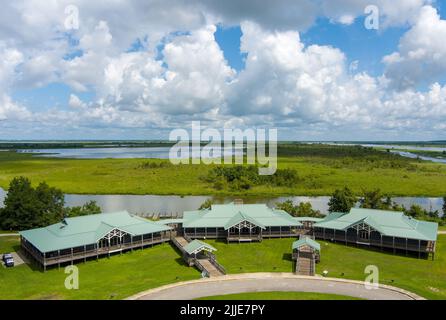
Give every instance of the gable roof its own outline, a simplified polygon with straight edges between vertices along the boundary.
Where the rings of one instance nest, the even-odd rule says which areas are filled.
[[[212,251],[218,251],[214,247],[206,243],[199,240],[193,240],[185,246],[183,247],[186,252],[190,255],[197,253],[203,250]]]
[[[317,227],[340,230],[346,230],[351,227],[362,222],[368,225],[382,234],[386,236],[398,237],[411,239],[431,241],[436,241],[438,225],[437,223],[418,220],[407,216],[402,212],[379,210],[359,208],[352,208],[349,213],[335,213],[330,214],[322,221],[313,225]]]
[[[85,245],[94,244],[112,230],[117,229],[134,236],[170,230],[170,227],[154,223],[150,221],[130,214],[126,211],[98,214],[69,218],[65,218],[64,222],[57,223],[46,227],[33,229],[19,232],[23,237],[34,245],[40,252],[47,252],[66,249]]]
[[[246,221],[263,229],[265,229],[265,226],[254,218],[251,217],[246,215],[239,211],[239,212],[232,217],[225,225],[224,228],[225,230],[229,229],[234,226],[242,222]]]
[[[248,221],[262,228],[277,226],[301,226],[302,224],[291,217],[289,214],[282,210],[271,209],[264,204],[238,204],[230,203],[228,204],[214,205],[209,209],[183,212],[183,228],[227,228],[244,220]]]
[[[292,248],[293,250],[298,249],[301,247],[306,245],[314,249],[315,250],[320,251],[320,244],[314,240],[308,237],[302,237],[302,238],[294,242],[293,241]]]

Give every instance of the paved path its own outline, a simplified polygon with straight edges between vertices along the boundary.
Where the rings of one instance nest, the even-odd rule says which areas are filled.
[[[446,230],[441,230],[443,231],[438,231],[438,234],[446,234]]]
[[[19,236],[19,234],[17,233],[3,233],[5,234],[0,234],[0,237],[15,236]]]
[[[254,273],[250,274],[244,274],[228,275],[216,278],[209,278],[178,283],[165,286],[143,292],[127,298],[131,300],[171,300],[176,299],[183,300],[187,300],[218,295],[230,294],[248,292],[283,291],[288,292],[312,292],[343,295],[372,300],[416,300],[424,298],[410,292],[394,287],[382,285],[379,289],[370,290],[366,289],[363,283],[364,282],[332,278],[298,276],[291,273]]]

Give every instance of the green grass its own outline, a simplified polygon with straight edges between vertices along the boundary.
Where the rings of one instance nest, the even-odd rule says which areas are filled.
[[[150,248],[126,253],[122,255],[116,255],[109,258],[102,258],[97,261],[88,261],[77,265],[79,269],[79,290],[67,290],[64,285],[65,278],[64,267],[58,271],[57,267],[49,270],[45,273],[38,270],[34,270],[25,265],[7,269],[0,267],[0,299],[122,299],[138,292],[178,281],[185,281],[199,278],[200,274],[195,268],[185,266],[181,257],[169,244],[163,244]]]
[[[19,237],[15,236],[9,236],[5,237],[4,236],[0,237],[0,256],[4,253],[9,253],[15,251],[19,248],[20,242]]]
[[[185,165],[156,168],[142,168],[141,164],[149,162],[159,163],[167,160],[147,159],[68,159],[33,157],[29,154],[23,154],[11,152],[0,152],[0,187],[6,189],[13,178],[17,176],[26,176],[35,184],[45,180],[50,186],[58,187],[67,193],[84,194],[109,194],[210,195],[265,196],[269,197],[289,195],[329,195],[337,188],[348,186],[358,194],[364,189],[380,188],[384,194],[398,196],[442,196],[446,194],[446,165],[391,157],[383,152],[362,158],[358,155],[351,157],[336,157],[331,154],[300,154],[278,157],[278,167],[296,169],[301,181],[292,187],[275,187],[266,185],[256,186],[247,191],[215,190],[212,185],[202,179],[212,167],[207,165]]]
[[[285,239],[270,239],[259,242],[232,243],[228,244],[225,241],[205,240],[217,249],[216,254],[218,260],[225,268],[228,273],[272,272],[293,272],[293,263],[291,255],[291,247],[292,243],[296,239],[287,238]]]
[[[435,261],[391,254],[321,241],[321,261],[317,266],[317,273],[321,274],[323,270],[328,270],[328,276],[361,280],[365,280],[364,268],[369,265],[374,265],[379,268],[380,276],[380,283],[392,285],[412,291],[426,298],[433,299],[446,299],[446,235],[439,235]],[[222,242],[207,240],[212,245],[218,250],[216,253],[218,261],[227,269],[228,273],[263,272],[291,272],[293,268],[293,263],[291,259],[291,245],[294,239],[272,239],[257,243],[227,244]]]
[[[196,299],[197,300],[363,300],[358,298],[340,295],[328,294],[305,292],[251,292],[249,293],[232,294],[224,295],[214,296]]]

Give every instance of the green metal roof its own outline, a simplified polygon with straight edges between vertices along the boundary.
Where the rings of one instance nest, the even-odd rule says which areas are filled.
[[[164,225],[169,224],[179,224],[183,223],[183,219],[162,219],[155,221],[155,223]]]
[[[66,218],[64,223],[60,222],[43,228],[34,229],[18,232],[25,238],[35,246],[40,252],[47,252],[94,244],[112,230],[117,229],[134,236],[170,230],[170,227],[154,223],[150,221],[130,214],[126,211],[121,212],[97,214],[70,218]]]
[[[325,219],[323,218],[307,217],[294,217],[292,218],[299,222],[319,222]]]
[[[203,250],[212,251],[218,251],[214,247],[206,243],[199,240],[193,240],[184,247],[184,250],[190,255],[198,253]]]
[[[437,233],[438,225],[437,223],[418,220],[407,216],[401,212],[378,210],[358,208],[352,208],[349,213],[333,213],[329,215],[322,221],[315,224],[314,227],[318,227],[339,230],[345,230],[357,224],[362,222],[368,225],[382,234],[388,236],[420,240],[433,241],[437,240]]]
[[[225,225],[224,228],[225,230],[229,229],[234,226],[244,221],[246,221],[259,227],[263,229],[265,229],[265,227],[262,223],[251,217],[243,214],[242,212],[239,212],[231,218]]]
[[[306,245],[318,251],[320,251],[320,244],[314,240],[308,237],[304,237],[300,239],[294,242],[293,241],[292,248],[294,250]]]
[[[235,221],[243,221],[243,219],[256,225],[262,228],[268,227],[291,226],[303,226],[300,222],[292,218],[289,214],[282,210],[271,209],[264,204],[239,204],[229,203],[231,204],[215,205],[208,209],[184,212],[183,219],[183,228],[226,228],[237,223],[231,224]]]

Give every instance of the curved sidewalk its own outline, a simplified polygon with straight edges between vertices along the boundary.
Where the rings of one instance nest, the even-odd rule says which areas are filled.
[[[332,278],[302,276],[298,276],[291,273],[252,273],[250,274],[238,274],[176,283],[145,291],[127,298],[129,300],[188,300],[205,297],[238,293],[251,292],[281,291],[290,292],[311,292],[342,295],[372,300],[425,300],[422,297],[408,291],[394,287],[385,285],[380,285],[379,289],[366,289],[363,282],[351,280]]]

